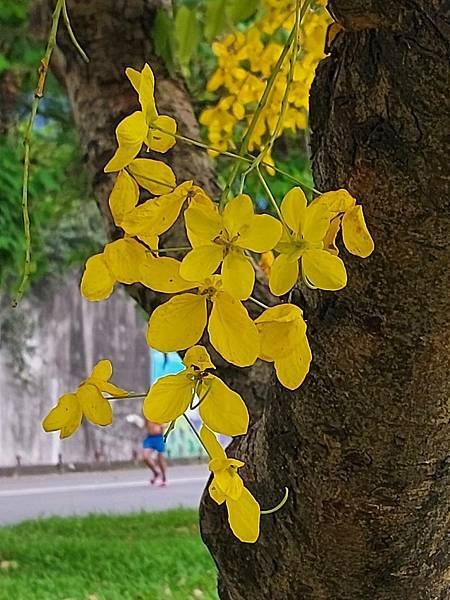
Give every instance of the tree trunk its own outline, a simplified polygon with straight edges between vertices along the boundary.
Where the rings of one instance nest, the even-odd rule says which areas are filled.
[[[345,27],[332,44],[332,55],[322,63],[312,95],[314,169],[318,188],[326,190],[344,186],[361,199],[377,248],[367,261],[348,256],[349,284],[343,292],[311,296],[315,303],[304,306],[314,358],[311,374],[298,392],[289,393],[274,383],[267,385],[258,368],[226,372],[250,402],[258,399],[265,408],[247,436],[233,443],[232,452],[248,461],[243,477],[265,508],[277,503],[286,485],[291,493],[287,505],[275,515],[263,517],[260,541],[250,546],[234,540],[226,524],[226,513],[205,495],[202,507],[202,534],[218,565],[222,600],[444,600],[450,597],[449,475],[448,338],[446,330],[448,301],[444,174],[447,156],[444,149],[447,35],[443,23],[444,3],[439,0],[335,0],[330,3],[334,16]],[[114,149],[113,125],[135,108],[136,97],[123,75],[125,66],[141,67],[146,59],[157,72],[159,109],[176,117],[184,134],[198,135],[190,101],[181,82],[170,80],[150,47],[150,28],[153,12],[145,0],[75,0],[69,5],[74,29],[92,61],[86,67],[63,35],[58,70],[67,87],[100,208],[107,219],[110,236],[115,236],[106,202],[112,180],[101,171]],[[178,144],[168,156],[179,176],[212,188],[212,172],[206,156]],[[140,291],[134,293],[148,312],[160,300],[153,294]]]
[[[366,262],[346,255],[350,282],[343,292],[322,295],[318,305],[305,307],[314,359],[311,373],[299,392],[289,393],[277,386],[260,420],[245,439],[233,445],[234,453],[250,463],[243,476],[264,505],[274,504],[286,484],[291,492],[288,504],[274,516],[262,517],[262,534],[257,545],[237,543],[226,526],[226,513],[204,495],[201,532],[219,567],[222,600],[448,600],[450,596],[450,475],[448,303],[448,193],[444,179],[448,158],[443,139],[448,125],[445,97],[448,93],[447,53],[449,32],[444,29],[444,1],[335,0],[329,4],[334,17],[345,27],[332,44],[331,56],[321,64],[311,97],[314,169],[317,188],[324,190],[346,187],[363,202],[367,222],[375,237],[376,251]]]

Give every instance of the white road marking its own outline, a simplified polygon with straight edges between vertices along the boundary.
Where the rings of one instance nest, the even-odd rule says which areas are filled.
[[[59,486],[34,488],[29,488],[13,490],[0,490],[0,497],[10,497],[47,494],[52,493],[64,493],[76,491],[90,491],[106,489],[131,488],[145,487],[152,489],[147,481],[139,480],[141,481],[103,483]],[[206,473],[204,477],[181,478],[169,480],[169,486],[180,484],[198,482],[202,482],[206,483],[207,479]]]

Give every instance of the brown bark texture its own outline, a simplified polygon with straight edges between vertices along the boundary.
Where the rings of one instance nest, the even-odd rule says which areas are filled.
[[[447,157],[443,140],[448,124],[446,113],[448,32],[442,0],[332,0],[329,9],[344,29],[332,43],[331,54],[320,66],[311,98],[312,142],[316,186],[324,191],[344,186],[361,200],[377,251],[367,261],[345,255],[349,273],[348,288],[335,294],[299,294],[296,299],[305,311],[314,359],[311,372],[301,390],[289,393],[267,377],[267,369],[227,370],[224,376],[261,409],[248,435],[233,442],[230,453],[249,462],[242,476],[265,509],[278,502],[286,485],[291,492],[286,506],[276,514],[262,517],[261,539],[254,545],[241,544],[229,533],[225,508],[216,506],[206,494],[201,508],[202,534],[218,565],[221,600],[447,600],[450,596],[450,491],[448,351],[448,210],[445,180]],[[60,52],[54,66],[67,87],[99,206],[107,221],[109,234],[115,236],[106,200],[113,181],[101,171],[114,149],[113,125],[136,108],[136,97],[123,75],[125,66],[141,67],[147,60],[156,72],[160,113],[173,114],[185,135],[199,136],[190,101],[182,82],[171,80],[152,51],[150,28],[155,8],[143,0],[73,0],[69,5],[73,27],[92,61],[86,67],[63,35],[60,40]],[[180,179],[193,178],[211,190],[214,173],[205,155],[179,144],[167,155]],[[139,289],[133,293],[148,312],[161,299]]]
[[[201,531],[219,566],[222,600],[447,600],[450,596],[449,357],[449,287],[447,153],[444,137],[448,131],[448,32],[444,20],[444,1],[333,0],[328,8],[344,29],[332,44],[331,55],[320,65],[311,96],[312,146],[316,186],[323,190],[346,187],[363,203],[366,219],[375,238],[376,252],[366,261],[345,255],[349,273],[348,288],[336,294],[323,294],[315,305],[305,305],[314,364],[303,388],[291,394],[279,388],[248,436],[233,446],[235,454],[251,462],[244,474],[253,492],[267,505],[276,501],[276,492],[287,484],[291,491],[288,505],[276,515],[263,517],[262,536],[256,546],[239,545],[227,531],[224,511],[219,511],[205,495]]]

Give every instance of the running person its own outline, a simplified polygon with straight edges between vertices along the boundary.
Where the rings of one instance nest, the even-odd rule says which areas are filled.
[[[166,475],[167,469],[167,463],[164,455],[165,449],[165,444],[163,434],[163,426],[147,420],[146,421],[147,436],[143,441],[143,460],[152,472],[154,476],[149,480],[152,485],[159,479],[158,485],[162,487],[167,486],[167,479]]]

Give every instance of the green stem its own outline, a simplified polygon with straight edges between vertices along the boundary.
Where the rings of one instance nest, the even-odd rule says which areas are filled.
[[[190,251],[192,247],[165,247],[167,248],[153,249],[148,250],[153,253],[166,253],[173,252],[186,251]]]
[[[266,305],[252,296],[250,296],[249,299],[251,301],[260,307],[264,309],[266,309],[270,308],[270,307]]]
[[[30,152],[32,132],[40,101],[44,94],[46,78],[51,57],[56,44],[56,36],[60,18],[66,0],[58,0],[52,16],[52,20],[51,27],[44,56],[41,60],[38,75],[38,81],[35,90],[30,115],[25,132],[23,141],[24,147],[23,175],[22,182],[22,210],[24,226],[25,246],[25,257],[22,278],[17,292],[12,302],[12,306],[16,307],[23,296],[31,271],[31,244],[32,246],[28,200],[28,188],[30,165]]]
[[[278,505],[270,509],[261,510],[259,514],[264,515],[272,514],[276,512],[282,508],[286,503],[288,499],[289,495],[289,490],[286,486],[285,489],[285,493],[283,498]]]
[[[87,55],[79,43],[75,35],[71,26],[70,19],[68,13],[66,1],[64,1],[62,10],[63,14],[64,23],[72,43],[80,55],[83,60],[87,63],[89,63],[89,59]]]
[[[286,230],[288,230],[280,209],[268,185],[260,171],[260,170],[257,166],[256,170],[257,174],[266,193],[269,199],[269,200],[277,214],[279,218]]]
[[[130,394],[126,396],[109,396],[108,395],[107,400],[124,400],[136,398],[141,398],[146,397],[147,393],[137,393],[135,394]]]
[[[210,458],[212,458],[209,453],[199,434],[192,423],[189,418],[186,414],[183,414],[183,416],[189,425],[192,431],[196,437],[198,441],[204,449]]]

